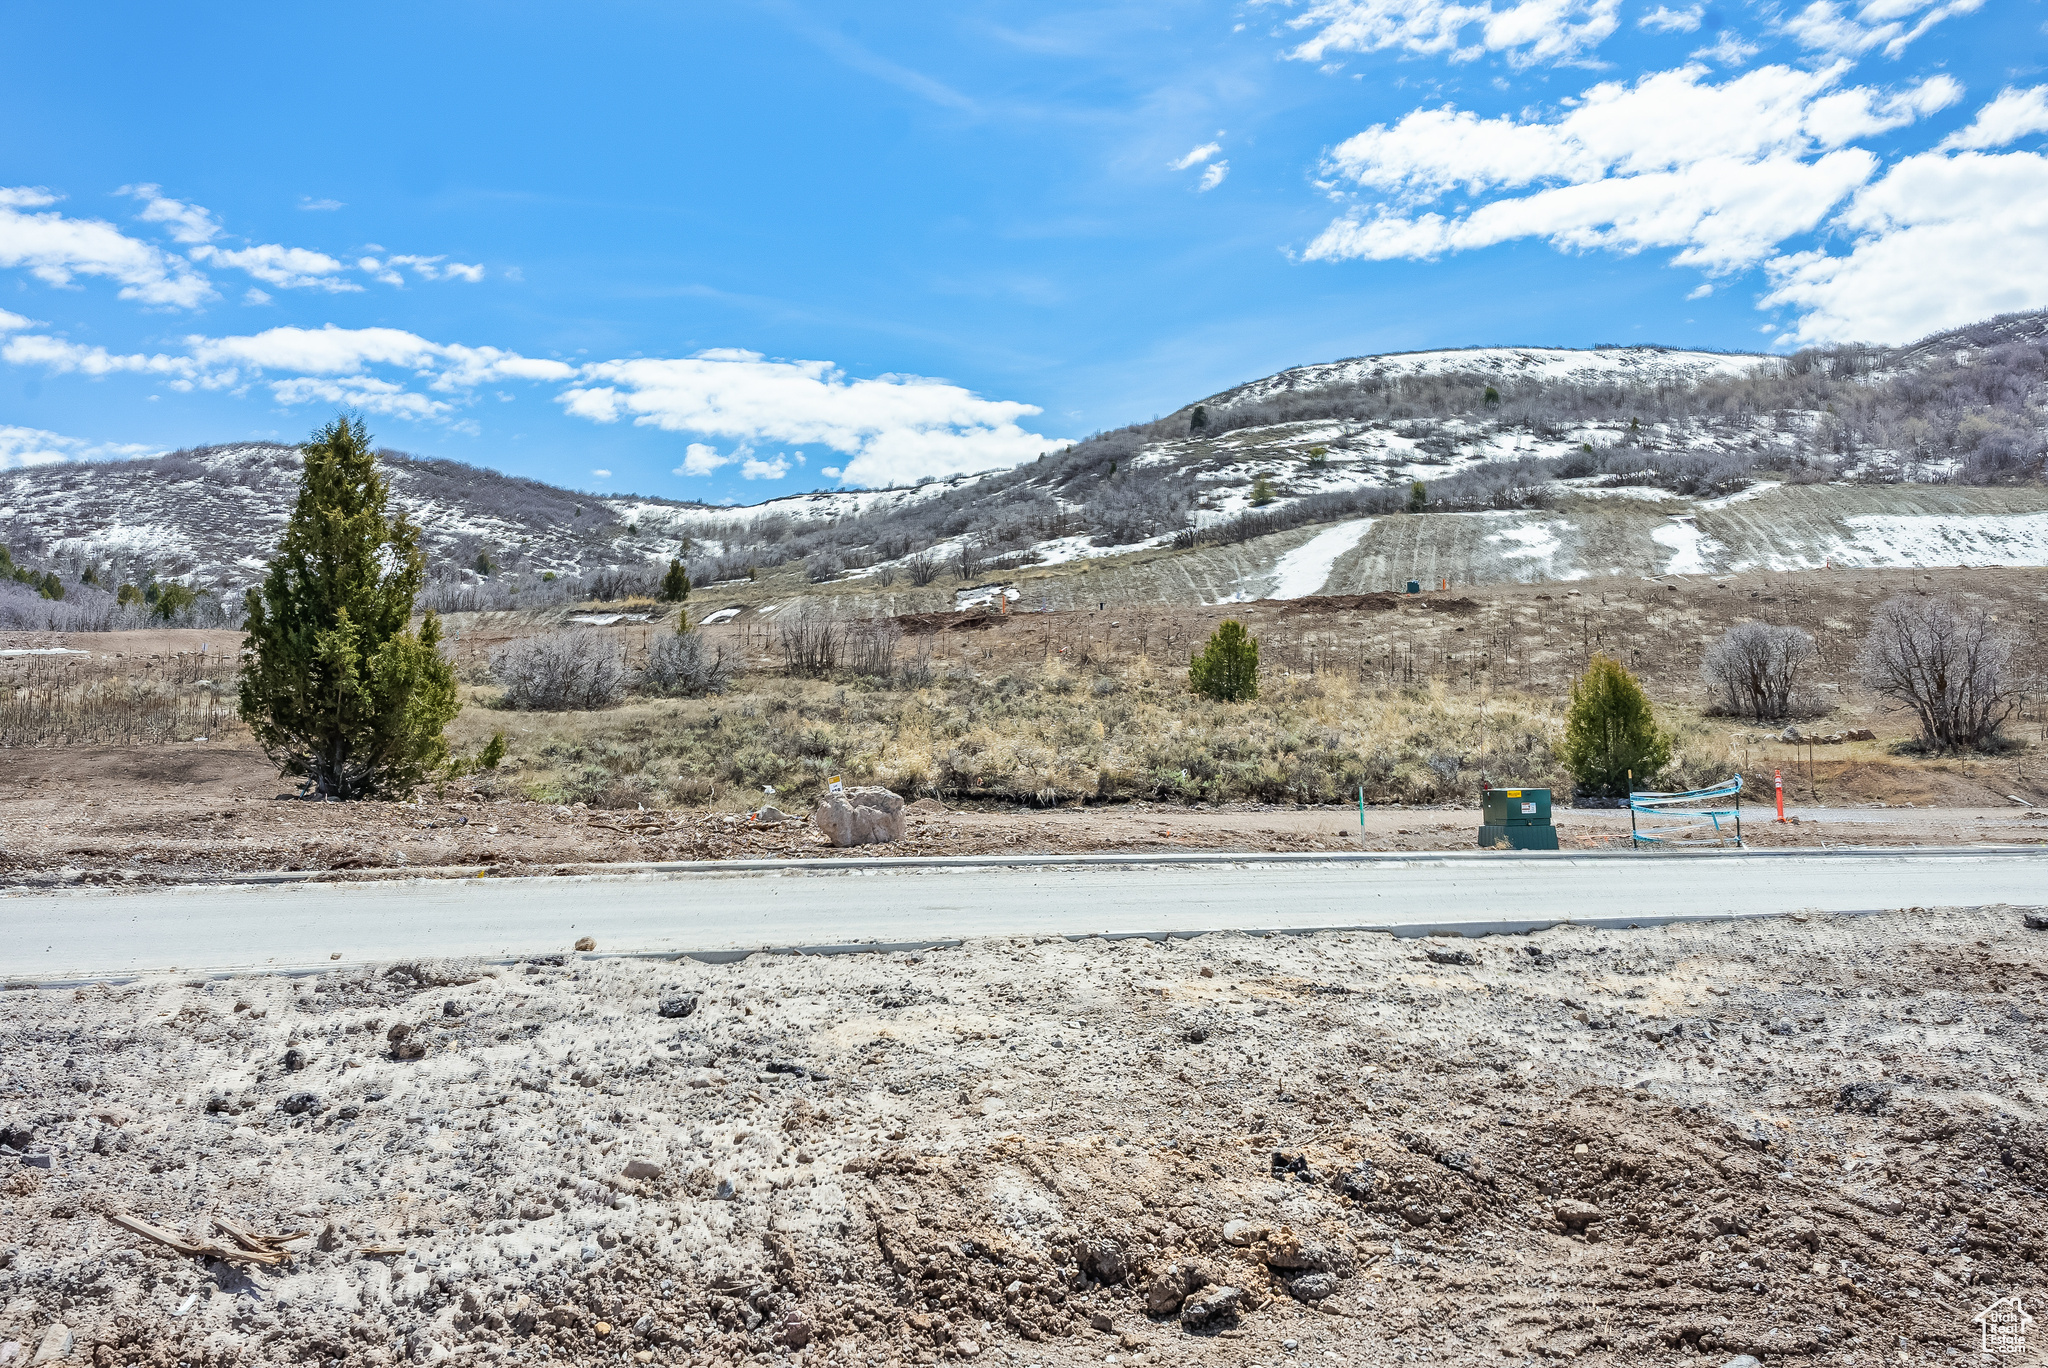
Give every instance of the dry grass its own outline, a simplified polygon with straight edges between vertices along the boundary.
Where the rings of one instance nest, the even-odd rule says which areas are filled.
[[[66,656],[0,657],[0,748],[70,745],[154,745],[207,737],[220,739],[247,734],[236,717],[234,658],[220,654],[181,653],[119,659]]]

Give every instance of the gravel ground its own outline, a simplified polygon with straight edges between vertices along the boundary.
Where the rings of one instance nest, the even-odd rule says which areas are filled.
[[[757,957],[723,966],[567,954],[507,968],[408,963],[293,980],[179,981],[0,996],[0,1140],[11,1147],[0,1183],[0,1362],[69,1348],[69,1362],[205,1365],[461,1362],[1182,1364],[1729,1360],[1846,1363],[1946,1361],[1976,1345],[1972,1314],[1998,1297],[2042,1291],[2047,935],[2009,907],[1440,942],[1353,935],[1106,942],[991,940],[919,956]],[[255,1267],[177,1253],[110,1221],[117,1213],[226,1247],[215,1220],[283,1240],[284,1262]]]

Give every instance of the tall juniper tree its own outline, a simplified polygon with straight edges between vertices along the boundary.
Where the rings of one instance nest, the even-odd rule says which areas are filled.
[[[443,728],[460,708],[452,667],[439,655],[439,622],[429,610],[417,632],[409,630],[413,604],[425,576],[418,529],[387,510],[388,491],[361,421],[341,417],[322,428],[302,448],[304,463],[298,499],[262,585],[247,593],[247,633],[240,690],[240,713],[283,774],[308,778],[319,796],[345,799],[406,795],[448,757]]]

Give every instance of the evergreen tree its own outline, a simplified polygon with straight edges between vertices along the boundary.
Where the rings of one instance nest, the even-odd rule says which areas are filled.
[[[1204,406],[1198,404],[1192,412],[1190,422],[1190,435],[1197,435],[1207,430],[1210,422]]]
[[[683,603],[687,601],[691,588],[690,580],[681,559],[672,559],[661,585],[660,594],[661,601]]]
[[[1250,504],[1254,507],[1263,507],[1275,502],[1276,494],[1270,482],[1264,475],[1255,477],[1250,494]]]
[[[1189,677],[1190,687],[1198,695],[1219,701],[1231,702],[1248,701],[1257,698],[1258,644],[1241,623],[1233,619],[1221,623],[1202,651],[1192,656]]]
[[[1603,654],[1594,654],[1585,674],[1572,685],[1561,756],[1582,789],[1592,793],[1617,796],[1629,791],[1631,770],[1635,788],[1648,788],[1670,760],[1673,738],[1656,725],[1650,701],[1636,679],[1621,663]]]
[[[1428,499],[1426,484],[1421,480],[1412,481],[1406,508],[1409,513],[1421,513],[1426,511]]]
[[[247,593],[247,641],[243,654],[240,712],[271,759],[288,775],[308,777],[316,794],[339,799],[406,795],[448,757],[443,728],[460,708],[452,667],[438,653],[438,618],[429,610],[416,634],[408,629],[414,600],[425,575],[418,530],[400,516],[387,515],[387,483],[378,473],[363,423],[343,417],[324,427],[303,447],[304,465],[298,499],[262,585]]]

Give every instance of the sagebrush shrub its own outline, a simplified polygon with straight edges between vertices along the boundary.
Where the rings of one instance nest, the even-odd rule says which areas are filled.
[[[679,697],[701,697],[722,692],[729,686],[732,670],[723,647],[707,647],[701,631],[663,635],[650,644],[647,662],[641,676],[642,686],[647,692]]]

